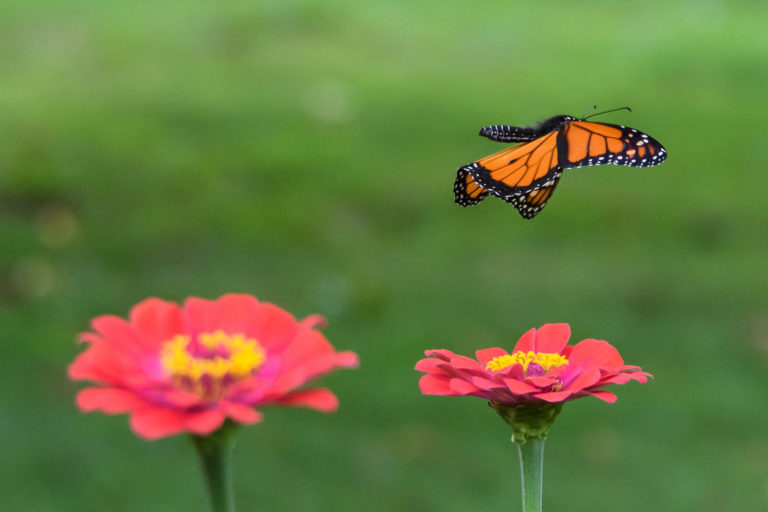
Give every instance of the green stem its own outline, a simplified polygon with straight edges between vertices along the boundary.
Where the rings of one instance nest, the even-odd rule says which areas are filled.
[[[218,430],[207,436],[192,435],[192,439],[200,458],[209,495],[211,512],[235,512],[235,508],[230,463],[230,455],[234,442],[235,424],[227,422]]]
[[[542,512],[543,463],[544,440],[538,440],[532,439],[522,443],[517,443],[520,459],[522,490],[523,512]]]

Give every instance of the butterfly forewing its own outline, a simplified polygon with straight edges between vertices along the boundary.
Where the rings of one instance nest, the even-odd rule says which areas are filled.
[[[558,146],[566,149],[560,152],[560,166],[564,168],[571,168],[594,165],[609,164],[642,167],[658,165],[666,159],[666,150],[659,142],[643,132],[624,126],[584,121],[573,121],[565,125],[558,136]]]
[[[498,197],[504,198],[522,194],[532,189],[539,188],[550,179],[558,168],[558,152],[556,132],[551,132],[534,141],[509,148],[479,160],[472,166],[468,170],[475,182]]]

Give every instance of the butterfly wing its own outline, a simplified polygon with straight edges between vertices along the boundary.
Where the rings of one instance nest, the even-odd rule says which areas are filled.
[[[485,198],[489,194],[488,190],[481,187],[475,182],[468,170],[475,164],[469,164],[458,169],[456,179],[454,183],[454,190],[455,202],[464,207],[475,205]]]
[[[545,186],[560,170],[558,163],[558,131],[552,131],[532,141],[508,148],[463,167],[469,173],[476,184],[498,197],[505,199],[523,194]]]
[[[552,178],[551,184],[546,184],[540,188],[531,191],[525,194],[510,197],[505,199],[509,203],[513,204],[520,214],[522,216],[527,219],[531,219],[537,215],[544,207],[546,203],[551,197],[557,185],[561,175],[561,171],[558,171]]]
[[[559,155],[560,159],[559,163],[562,168],[571,168],[594,165],[609,164],[642,167],[657,165],[664,161],[667,155],[666,149],[659,142],[643,132],[625,126],[576,120],[568,123],[561,130],[558,140]]]

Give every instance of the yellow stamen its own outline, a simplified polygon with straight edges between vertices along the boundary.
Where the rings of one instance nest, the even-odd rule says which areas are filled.
[[[562,355],[555,353],[536,353],[532,351],[526,352],[518,351],[511,355],[507,354],[493,359],[487,363],[486,370],[497,371],[512,365],[517,364],[522,365],[524,373],[527,373],[528,368],[531,363],[537,364],[546,372],[565,364],[568,364],[568,360]]]
[[[188,335],[179,334],[163,344],[161,351],[161,360],[173,383],[183,389],[208,399],[219,398],[225,385],[249,376],[266,361],[265,351],[257,341],[242,334],[228,334],[220,330],[210,333],[201,333],[197,339],[198,350],[190,349],[191,340]]]

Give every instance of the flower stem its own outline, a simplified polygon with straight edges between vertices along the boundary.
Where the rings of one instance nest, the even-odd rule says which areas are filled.
[[[542,504],[543,466],[544,440],[531,439],[526,442],[517,443],[520,459],[522,490],[523,512],[542,512]]]
[[[235,512],[235,508],[231,473],[230,468],[230,456],[234,441],[234,434],[236,430],[236,424],[227,421],[220,429],[207,436],[192,435],[192,439],[200,458],[209,495],[211,512]]]

